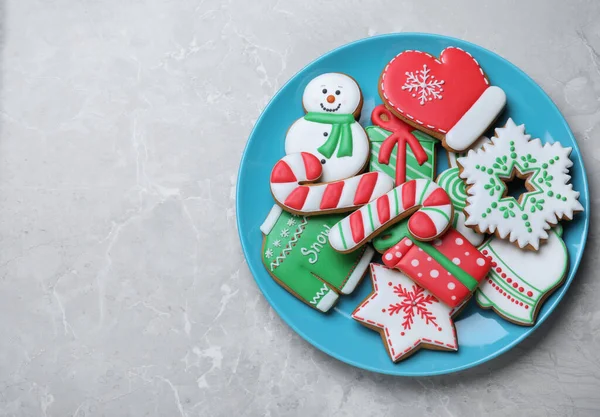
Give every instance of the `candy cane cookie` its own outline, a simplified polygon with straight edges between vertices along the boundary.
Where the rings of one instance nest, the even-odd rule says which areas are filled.
[[[447,193],[433,181],[425,179],[415,179],[402,184],[386,194],[369,203],[340,221],[332,228],[329,234],[329,241],[332,247],[339,252],[346,253],[355,250],[374,237],[389,227],[414,213],[408,221],[408,230],[417,240],[426,241],[434,239],[443,234],[452,223],[453,208]]]
[[[322,176],[322,166],[320,160],[311,153],[302,152],[287,155],[277,162],[271,173],[270,184],[272,194],[277,204],[285,210],[294,214],[307,215],[317,215],[338,212],[351,211],[383,195],[392,189],[394,184],[390,177],[380,172],[373,172],[360,175],[343,180],[319,184],[309,184],[317,181]]]

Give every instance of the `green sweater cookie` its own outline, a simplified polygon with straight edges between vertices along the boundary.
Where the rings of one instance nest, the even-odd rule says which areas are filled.
[[[330,228],[343,218],[343,215],[331,215],[307,217],[293,215],[282,210],[279,206],[275,205],[260,228],[264,235],[262,251],[262,260],[267,270],[274,279],[291,293],[312,307],[324,312],[328,311],[336,302],[340,294],[351,294],[367,270],[374,252],[369,246],[348,254],[342,254],[334,250],[329,244],[328,235]]]

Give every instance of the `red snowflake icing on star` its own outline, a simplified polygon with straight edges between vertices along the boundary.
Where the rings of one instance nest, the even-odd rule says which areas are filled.
[[[426,307],[439,301],[431,294],[424,295],[425,290],[421,287],[416,285],[412,285],[412,292],[404,288],[399,284],[393,287],[395,293],[402,301],[395,304],[390,304],[388,311],[390,316],[404,312],[404,322],[402,323],[404,330],[410,330],[416,314],[424,321],[426,325],[432,324],[437,327],[436,318],[432,312]]]

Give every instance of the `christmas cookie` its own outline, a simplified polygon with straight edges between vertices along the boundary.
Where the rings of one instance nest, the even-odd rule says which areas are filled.
[[[371,118],[374,125],[366,128],[367,134],[371,143],[370,171],[377,171],[385,173],[396,180],[394,184],[398,185],[413,179],[433,179],[435,174],[435,147],[437,140],[415,129],[396,117],[383,105],[377,105],[371,114]]]
[[[449,168],[441,173],[438,177],[436,182],[447,192],[454,208],[454,213],[452,226],[466,238],[469,242],[475,246],[479,245],[483,242],[485,235],[478,233],[474,230],[469,228],[465,225],[466,218],[463,211],[466,206],[467,195],[466,190],[466,186],[464,182],[459,176],[459,168]]]
[[[443,50],[439,59],[425,52],[410,50],[400,53],[387,64],[380,77],[379,92],[384,104],[397,116],[411,125],[441,140],[444,147],[449,151],[458,152],[468,149],[494,121],[505,105],[506,99],[504,91],[498,87],[491,85],[479,64],[470,53],[455,47],[450,47]]]
[[[561,237],[562,229],[560,225],[549,232],[548,241],[537,251],[523,251],[506,241],[493,237],[480,247],[481,252],[491,259],[492,269],[477,291],[476,296],[477,303],[483,308],[492,309],[503,318],[519,325],[530,326],[534,324],[538,313],[546,298],[563,283],[568,269],[568,253],[565,245]]]
[[[458,153],[448,152],[448,160],[450,168],[442,172],[438,177],[436,181],[448,194],[453,205],[454,209],[454,214],[452,226],[466,238],[469,242],[475,246],[479,246],[483,241],[486,235],[478,233],[465,225],[466,217],[463,211],[466,206],[467,195],[465,182],[459,177],[459,169],[456,161],[458,157],[466,156],[467,153]],[[482,136],[473,144],[472,149],[480,149],[484,144],[489,142],[489,138]]]
[[[329,235],[330,244],[336,250],[343,253],[354,251],[371,239],[389,227],[412,214],[408,222],[408,228],[411,234],[418,240],[432,240],[444,233],[450,225],[453,212],[452,206],[446,192],[431,180],[419,179],[404,183],[382,196],[360,208],[336,224]]]
[[[333,250],[327,242],[328,234],[333,225],[340,220],[341,216],[335,215],[312,217],[295,216],[282,210],[279,206],[275,205],[260,228],[264,236],[262,251],[263,263],[270,275],[282,286],[299,299],[315,309],[326,312],[335,304],[340,294],[351,294],[364,275],[374,252],[370,247],[350,254],[341,254]]]
[[[305,184],[317,181],[322,175],[322,166],[317,157],[309,153],[304,152],[287,155],[277,162],[272,171],[270,181],[271,192],[275,200],[284,210],[297,214],[306,214],[317,215],[335,212],[349,211],[361,206],[393,189],[393,180],[383,173],[377,172],[367,173],[346,179],[322,184]]]
[[[327,73],[318,76],[309,82],[305,88],[302,101],[306,115],[295,122],[288,131],[285,140],[285,154],[304,152],[313,153],[323,165],[321,181],[328,182],[351,177],[363,171],[368,162],[370,152],[368,139],[365,131],[356,120],[360,117],[363,101],[362,93],[356,81],[350,76],[339,73]]]
[[[539,139],[530,140],[530,135],[526,135],[524,125],[517,126],[510,118],[505,127],[496,129],[496,136],[480,150],[470,150],[466,156],[457,159],[460,170],[460,177],[466,181],[468,198],[465,210],[467,217],[465,224],[481,233],[494,233],[502,239],[507,238],[522,248],[539,250],[540,241],[548,238],[548,230],[561,219],[571,220],[574,212],[583,211],[583,206],[578,202],[579,193],[573,190],[568,170],[572,165],[569,155],[572,148],[563,148],[559,142],[542,144]],[[510,181],[516,176],[525,180],[525,187],[529,190],[517,199],[507,195],[506,181]]]
[[[385,265],[400,270],[417,283],[429,291],[450,307],[454,308],[460,305],[471,296],[481,281],[486,277],[491,265],[490,261],[481,253],[461,234],[451,227],[445,234],[431,243],[422,242],[406,237],[390,248],[384,253],[382,258]]]
[[[451,351],[457,351],[458,347],[455,328],[451,316],[452,310],[441,302],[429,292],[413,282],[403,273],[375,264],[371,264],[371,274],[373,291],[355,310],[352,314],[353,318],[362,324],[380,333],[390,358],[395,362],[405,359],[422,348]]]

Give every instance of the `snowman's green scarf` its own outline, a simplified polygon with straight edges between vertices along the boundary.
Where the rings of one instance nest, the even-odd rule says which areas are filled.
[[[317,150],[327,158],[331,158],[337,147],[337,157],[352,156],[353,151],[351,125],[355,120],[353,114],[330,114],[310,112],[305,115],[305,120],[318,123],[328,124],[332,125],[332,129],[326,142],[321,146]]]

